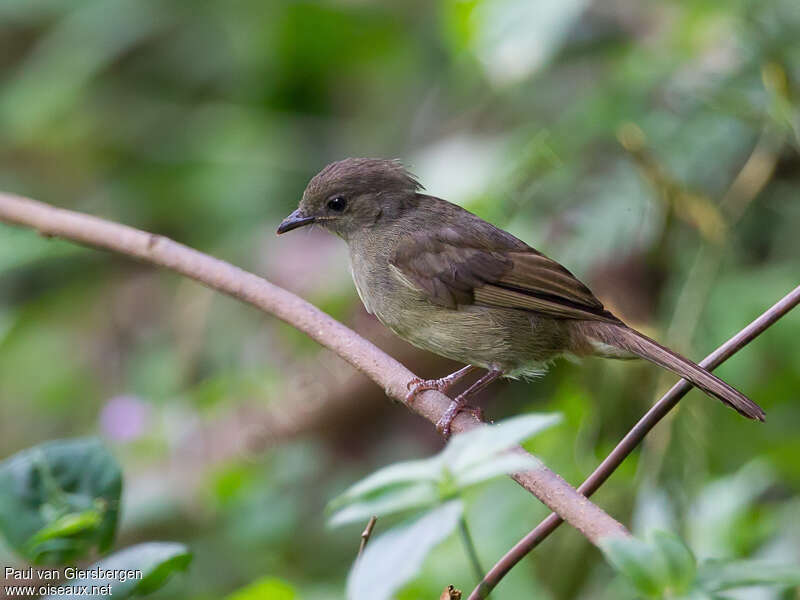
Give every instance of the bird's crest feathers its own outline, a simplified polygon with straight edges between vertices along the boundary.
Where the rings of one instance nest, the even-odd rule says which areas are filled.
[[[323,197],[341,191],[371,193],[392,192],[416,192],[423,189],[416,177],[408,171],[400,161],[396,159],[348,158],[343,160],[331,163],[314,176],[307,187],[303,197]]]

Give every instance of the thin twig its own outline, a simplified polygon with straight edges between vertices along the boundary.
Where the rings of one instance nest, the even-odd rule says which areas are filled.
[[[638,445],[651,429],[692,389],[692,385],[685,380],[680,380],[646,413],[577,490],[589,497],[600,487],[624,460]],[[800,303],[800,284],[755,320],[705,358],[699,365],[712,371],[754,339]],[[556,514],[551,514],[502,557],[470,595],[468,600],[480,600],[487,597],[489,593],[510,570],[563,522]]]
[[[475,545],[465,518],[463,513],[459,520],[459,529],[462,542],[476,577],[476,579],[480,580],[484,572],[481,566]]]
[[[92,216],[56,208],[40,202],[8,194],[0,194],[0,221],[34,228],[46,237],[57,237],[118,252],[169,269],[198,281],[206,286],[248,303],[286,322],[337,354],[381,386],[387,395],[434,424],[443,416],[451,401],[446,395],[433,390],[422,393],[410,404],[406,404],[407,385],[416,377],[409,369],[356,333],[306,301],[266,280],[232,265],[166,238]],[[608,537],[630,537],[628,530],[574,489],[556,473],[542,465],[536,469],[512,475],[513,479],[577,529],[593,544],[598,545]],[[457,416],[452,425],[452,433],[460,433],[483,425],[475,416],[465,412]],[[520,446],[515,451],[525,452]]]
[[[361,557],[372,534],[374,528],[377,521],[377,516],[372,516],[365,527],[360,536],[361,540],[357,556],[357,559]]]

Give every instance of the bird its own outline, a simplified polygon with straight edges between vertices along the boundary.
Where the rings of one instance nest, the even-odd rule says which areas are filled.
[[[424,390],[434,389],[446,393],[455,383],[477,368],[487,371],[452,401],[436,425],[447,438],[454,418],[461,410],[477,411],[466,403],[470,397],[499,378],[538,377],[558,357],[642,358],[676,374],[748,418],[763,422],[766,413],[746,396],[695,363],[631,327],[609,311],[593,293],[566,268],[518,238],[450,201],[425,194],[421,183],[397,159],[349,158],[328,164],[308,182],[297,209],[279,224],[278,235],[313,223],[341,237],[348,246],[352,278],[360,298],[367,311],[398,336],[416,346],[467,365],[448,376],[427,380],[417,378],[409,383],[408,403]]]

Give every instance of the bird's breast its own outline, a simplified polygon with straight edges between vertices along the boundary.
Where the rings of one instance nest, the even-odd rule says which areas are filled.
[[[361,300],[368,312],[375,315],[380,321],[392,329],[404,321],[404,312],[413,304],[419,301],[418,294],[399,283],[393,275],[389,263],[389,258],[379,254],[355,251],[351,248],[350,258],[351,266],[351,272],[356,289]]]

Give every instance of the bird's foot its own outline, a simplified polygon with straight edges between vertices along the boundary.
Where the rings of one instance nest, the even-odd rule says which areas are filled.
[[[465,400],[459,397],[452,401],[445,412],[436,424],[436,428],[445,439],[449,439],[451,432],[451,425],[456,416],[461,412],[468,412],[472,414],[480,421],[484,420],[483,410],[479,407],[473,407],[466,405]]]
[[[467,366],[447,376],[437,379],[431,379],[427,380],[416,377],[411,380],[407,385],[408,392],[405,398],[406,404],[411,404],[420,393],[429,390],[435,390],[444,393],[455,383],[475,368],[472,366]]]
[[[447,378],[435,379],[431,379],[427,380],[415,377],[407,384],[408,391],[405,397],[406,404],[411,404],[416,398],[420,394],[425,391],[434,390],[444,393],[450,386],[444,381]]]
[[[452,422],[459,412],[467,411],[473,414],[478,420],[483,421],[483,413],[481,409],[472,407],[466,405],[466,400],[473,395],[487,386],[493,381],[502,376],[503,372],[498,368],[493,368],[475,382],[452,401],[445,412],[436,424],[437,430],[447,439],[450,435]],[[455,372],[450,378],[458,374]]]

